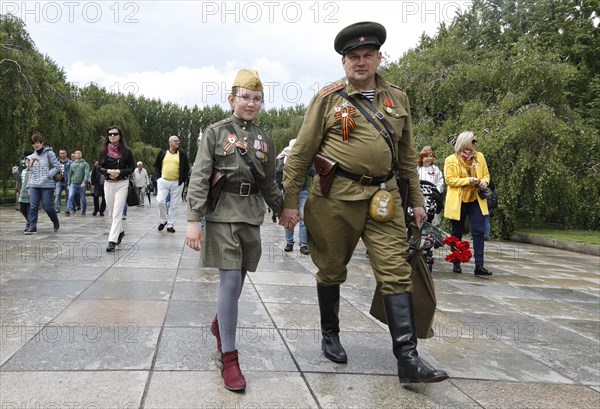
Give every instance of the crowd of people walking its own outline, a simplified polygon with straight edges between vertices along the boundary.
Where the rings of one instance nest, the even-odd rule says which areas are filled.
[[[110,225],[106,252],[114,252],[124,238],[127,205],[143,207],[145,193],[156,190],[158,232],[176,233],[177,212],[185,189],[188,201],[186,245],[201,253],[199,264],[219,270],[219,286],[212,329],[220,356],[224,387],[234,391],[244,391],[247,383],[240,366],[236,341],[239,301],[247,273],[256,271],[261,257],[261,225],[264,221],[266,204],[284,227],[285,252],[294,251],[294,230],[298,226],[300,254],[311,257],[317,268],[316,283],[321,332],[321,351],[329,360],[342,365],[350,360],[340,338],[340,290],[348,275],[347,266],[360,239],[364,242],[381,296],[401,383],[440,382],[450,377],[444,370],[430,368],[419,356],[412,293],[411,267],[401,249],[408,247],[407,222],[402,204],[408,199],[415,226],[435,216],[434,224],[440,225],[441,198],[436,214],[430,214],[420,185],[429,184],[444,201],[444,217],[451,221],[452,235],[461,241],[468,217],[474,244],[476,277],[493,275],[484,265],[484,238],[488,205],[481,191],[487,189],[491,179],[484,155],[476,149],[479,140],[474,132],[464,131],[455,140],[453,154],[445,159],[442,172],[431,147],[426,145],[417,156],[414,144],[408,96],[399,87],[384,80],[377,72],[383,57],[380,47],[386,42],[386,29],[376,22],[353,23],[338,33],[333,47],[340,56],[345,77],[324,87],[311,101],[297,136],[277,156],[273,137],[255,122],[265,99],[263,83],[257,71],[244,68],[237,73],[227,99],[232,116],[207,127],[199,143],[193,170],[176,134],[170,136],[154,162],[154,173],[151,177],[142,162],[135,159],[121,126],[109,126],[92,168],[78,148],[68,160],[66,150],[59,150],[59,159],[38,132],[31,136],[32,151],[25,152],[21,167],[12,168],[20,187],[18,202],[26,221],[25,234],[36,234],[40,203],[58,232],[62,192],[67,191],[65,216],[87,213],[86,189],[90,184],[94,203],[93,216],[107,214]],[[401,198],[401,182],[408,181],[408,198]],[[460,261],[451,268],[454,273],[463,273]]]

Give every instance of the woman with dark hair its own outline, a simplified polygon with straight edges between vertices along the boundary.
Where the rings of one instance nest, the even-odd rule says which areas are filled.
[[[51,147],[43,145],[44,140],[42,134],[35,132],[31,137],[31,142],[34,152],[28,156],[30,173],[28,183],[30,204],[29,217],[29,227],[23,234],[30,235],[37,233],[37,225],[39,208],[40,202],[54,225],[54,231],[58,231],[59,227],[59,219],[53,205],[52,200],[55,186],[54,175],[60,172],[60,165],[56,156]]]
[[[106,206],[111,223],[111,227],[109,232],[107,252],[114,252],[116,245],[120,244],[124,235],[124,229],[121,215],[127,198],[129,183],[129,178],[135,168],[135,162],[132,151],[125,142],[121,128],[117,126],[110,126],[107,131],[107,137],[103,143],[100,150],[97,167],[97,171],[101,174],[105,176],[104,191]]]

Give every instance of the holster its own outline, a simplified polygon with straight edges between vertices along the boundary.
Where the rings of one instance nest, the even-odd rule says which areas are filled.
[[[209,180],[208,206],[210,210],[215,210],[223,188],[225,184],[226,180],[226,176],[224,172],[218,169],[213,168],[212,173]]]
[[[331,159],[324,156],[320,154],[317,154],[314,159],[314,164],[316,172],[320,177],[320,188],[322,196],[327,196],[331,188],[336,171],[338,166],[338,162],[336,162]]]

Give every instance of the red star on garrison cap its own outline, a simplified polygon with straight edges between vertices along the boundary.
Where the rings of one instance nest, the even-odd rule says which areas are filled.
[[[364,36],[362,36],[359,38],[359,42],[361,42],[361,43],[365,41],[366,40]]]

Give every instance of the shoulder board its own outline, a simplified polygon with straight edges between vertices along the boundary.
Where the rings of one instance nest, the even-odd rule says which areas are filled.
[[[337,91],[342,89],[346,86],[344,82],[342,81],[336,81],[323,87],[318,93],[318,95],[322,98],[323,98]]]
[[[224,119],[210,125],[206,128],[214,128],[220,126],[221,126],[232,121],[231,117]]]
[[[266,129],[264,128],[260,125],[254,121],[253,122],[254,126],[258,128],[262,133],[268,134],[268,131],[264,130]]]
[[[399,90],[403,92],[406,92],[403,89],[396,85],[388,82],[388,85],[392,88],[398,89]]]

